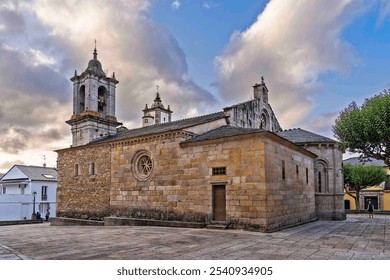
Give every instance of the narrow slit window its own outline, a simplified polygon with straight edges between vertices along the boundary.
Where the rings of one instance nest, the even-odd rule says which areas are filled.
[[[306,181],[307,185],[309,181],[308,171],[308,168],[306,168]]]
[[[318,191],[321,192],[322,186],[322,179],[321,172],[318,172],[318,187],[319,187]]]
[[[79,168],[79,164],[75,164],[74,168],[74,172],[75,176],[79,176],[80,175]]]
[[[90,175],[95,175],[95,164],[96,163],[92,162],[90,164]]]
[[[282,160],[282,179],[285,179],[286,178],[285,169],[285,161]]]

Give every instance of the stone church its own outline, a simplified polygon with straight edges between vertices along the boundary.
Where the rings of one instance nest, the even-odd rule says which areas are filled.
[[[221,224],[236,228],[268,232],[318,219],[345,220],[342,165],[342,150],[334,140],[302,129],[282,129],[268,101],[269,92],[263,78],[253,86],[253,98],[245,102],[224,108],[219,112],[181,120],[172,120],[173,111],[164,105],[158,89],[152,104],[140,111],[140,128],[126,129],[116,118],[115,107],[117,79],[114,72],[110,78],[104,73],[95,48],[92,59],[85,70],[79,76],[76,71],[71,80],[73,84],[73,114],[67,122],[70,126],[73,138],[71,147],[58,150],[58,173],[57,216],[62,217],[105,220],[109,217],[119,217],[179,221],[199,222],[206,225]]]

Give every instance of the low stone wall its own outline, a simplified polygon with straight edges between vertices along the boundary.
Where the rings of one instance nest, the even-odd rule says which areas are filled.
[[[66,218],[60,218],[56,217],[58,218],[51,218],[50,221],[50,225],[53,226],[104,226],[104,222],[103,221],[89,220],[78,219]]]
[[[203,223],[194,222],[174,221],[163,220],[145,219],[124,218],[116,217],[106,217],[104,220],[104,225],[107,226],[121,226],[125,225],[130,226],[157,226],[170,227],[193,228],[205,228],[207,224]]]
[[[0,221],[0,226],[14,225],[31,224],[43,223],[43,220],[14,220],[12,221]]]
[[[357,212],[357,210],[348,210],[350,209],[344,211],[346,211],[346,214],[367,214],[368,216],[368,211],[365,209],[359,211],[361,212]],[[388,210],[374,210],[374,215],[378,214],[381,215],[390,215],[390,211]]]

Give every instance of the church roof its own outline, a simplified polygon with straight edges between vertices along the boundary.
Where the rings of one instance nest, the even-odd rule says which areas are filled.
[[[227,137],[232,136],[236,136],[241,135],[250,134],[262,131],[265,131],[261,129],[247,128],[226,125],[212,130],[200,135],[197,135],[193,137],[192,138],[182,142],[183,143],[189,143],[201,141],[210,140]]]
[[[336,141],[334,140],[318,134],[304,130],[300,128],[293,128],[295,129],[290,129],[282,131],[276,132],[276,134],[282,137],[295,144],[299,145],[299,144],[322,143],[335,143]]]
[[[91,142],[91,144],[98,143],[120,140],[138,137],[155,134],[168,132],[171,131],[183,129],[206,123],[216,120],[224,118],[225,116],[223,112],[218,112],[207,115],[175,121],[158,124],[153,125],[145,127],[127,130],[123,130],[117,133],[116,135],[110,136]]]

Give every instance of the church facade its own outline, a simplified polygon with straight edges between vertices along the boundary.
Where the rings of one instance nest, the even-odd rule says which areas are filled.
[[[154,102],[143,110],[142,127],[134,129],[125,129],[115,118],[115,92],[117,81],[114,74],[110,78],[103,72],[95,50],[92,59],[84,72],[71,78],[73,85],[73,114],[67,123],[71,126],[73,138],[71,147],[57,151],[58,163],[57,216],[64,217],[102,220],[106,217],[125,217],[160,220],[189,221],[207,224],[223,224],[235,228],[242,228],[267,232],[318,219],[345,219],[343,188],[342,161],[342,151],[334,140],[301,129],[283,130],[280,125],[268,101],[268,89],[263,79],[253,86],[253,96],[252,100],[224,108],[220,112],[172,122],[172,110],[164,107],[158,88]]]

